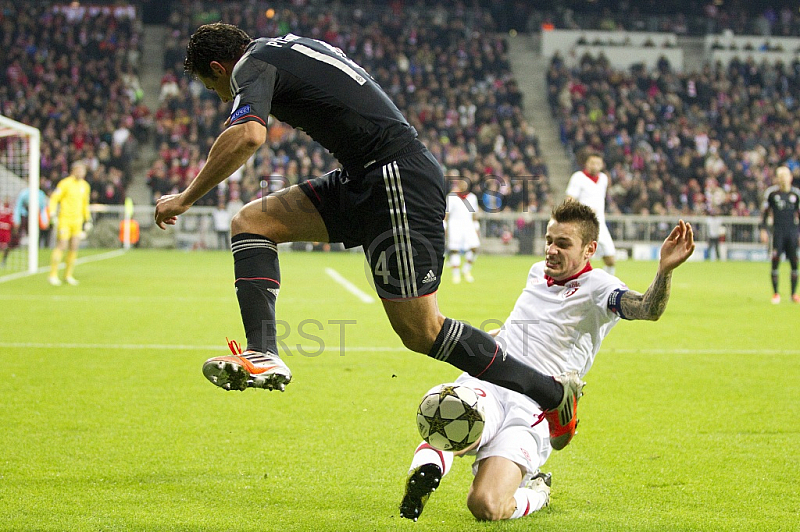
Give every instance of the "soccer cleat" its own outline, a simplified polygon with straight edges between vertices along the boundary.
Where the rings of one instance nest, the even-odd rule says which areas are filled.
[[[214,357],[208,360],[203,365],[203,374],[211,383],[226,390],[238,390],[242,391],[249,387],[284,391],[286,386],[292,380],[292,375],[287,365],[276,355],[269,353],[261,353],[247,350],[243,354],[239,345],[235,340],[227,342],[233,355]]]
[[[438,487],[442,477],[442,470],[438,465],[431,463],[427,463],[415,468],[410,474],[406,483],[406,491],[400,506],[400,513],[401,517],[415,521],[419,518],[426,503],[431,495]]]
[[[772,296],[771,303],[774,304],[778,304],[781,302],[781,298],[779,294],[777,293],[776,293]]]
[[[792,298],[793,303],[800,303],[800,294],[794,294],[793,293]]]
[[[538,492],[545,493],[545,501],[542,507],[548,506],[550,501],[550,492],[552,477],[552,473],[545,473],[539,472],[525,483],[523,487]]]
[[[468,283],[472,283],[474,282],[474,278],[471,273],[470,271],[464,273],[464,280]]]
[[[49,276],[48,279],[49,284],[53,286],[61,286],[62,282],[58,277],[54,276]]]
[[[79,281],[73,277],[71,276],[67,277],[66,276],[65,281],[70,285],[75,286],[79,285]]]
[[[458,270],[454,270],[452,276],[452,280],[453,284],[460,284],[461,280],[461,274]]]
[[[575,370],[552,378],[562,384],[564,390],[562,400],[556,408],[543,411],[532,426],[539,424],[545,418],[549,424],[550,444],[554,450],[561,450],[567,446],[575,434],[578,422],[577,415],[577,405],[579,398],[583,395],[582,390],[585,385]]]

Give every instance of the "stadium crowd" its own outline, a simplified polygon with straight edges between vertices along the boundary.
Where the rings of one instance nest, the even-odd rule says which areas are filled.
[[[401,13],[391,9],[329,6],[322,10],[310,5],[299,11],[288,9],[263,11],[251,4],[213,2],[198,10],[196,4],[179,6],[170,16],[170,34],[165,46],[165,76],[162,82],[162,103],[155,116],[155,135],[162,154],[150,170],[150,184],[155,197],[181,188],[200,170],[202,159],[231,110],[229,104],[219,104],[216,96],[181,73],[185,42],[200,23],[220,20],[239,25],[253,37],[282,35],[289,32],[321,39],[337,46],[374,76],[401,110],[451,177],[469,180],[486,210],[538,210],[548,202],[547,168],[541,158],[534,130],[522,116],[522,96],[509,69],[506,40],[491,33],[495,25],[491,12],[449,10],[440,4],[421,12],[408,5]],[[269,140],[248,165],[213,197],[204,198],[202,204],[216,205],[220,196],[229,201],[245,202],[259,196],[265,188],[270,191],[329,171],[338,165],[329,154],[304,134],[274,121],[269,126]]]
[[[529,30],[537,30],[542,27],[576,30],[671,32],[681,35],[695,35],[718,34],[728,31],[738,35],[789,36],[800,36],[800,12],[789,2],[751,2],[747,0],[729,0],[725,2],[710,0],[703,2],[687,2],[683,0],[670,0],[639,2],[631,1],[596,0],[592,2],[559,2],[541,9],[531,10],[528,25]]]
[[[560,121],[562,140],[575,154],[586,147],[603,153],[611,180],[607,212],[645,214],[705,213],[751,216],[759,214],[764,190],[771,185],[775,167],[785,163],[800,178],[800,144],[796,135],[800,122],[800,61],[789,65],[757,64],[751,60],[706,66],[701,73],[674,73],[668,63],[663,62],[653,72],[639,67],[626,71],[615,70],[602,58],[583,58],[576,68],[570,70],[556,54],[547,73],[550,106]]]
[[[142,95],[137,72],[140,56],[140,29],[133,9],[126,7],[88,7],[76,5],[4,1],[0,7],[0,78],[0,114],[42,130],[41,173],[47,193],[68,173],[71,162],[84,159],[90,167],[87,180],[92,186],[92,203],[123,203],[126,186],[131,178],[131,162],[135,155],[137,143],[146,140],[150,112],[141,102]]]

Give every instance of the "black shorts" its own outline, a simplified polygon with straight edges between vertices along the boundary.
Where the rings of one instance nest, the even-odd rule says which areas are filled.
[[[798,249],[798,236],[799,234],[797,230],[790,230],[788,231],[776,231],[773,236],[773,240],[772,253],[774,257],[779,258],[783,252],[788,260],[792,260],[797,257]]]
[[[340,242],[349,248],[362,246],[366,256],[370,277],[379,296],[384,299],[408,299],[433,294],[438,288],[442,272],[445,243],[443,221],[446,209],[443,174],[438,162],[420,142],[414,141],[390,160],[379,162],[367,168],[362,175],[353,175],[344,170],[336,170],[320,177],[301,183],[300,187],[316,207],[325,223],[331,243]]]

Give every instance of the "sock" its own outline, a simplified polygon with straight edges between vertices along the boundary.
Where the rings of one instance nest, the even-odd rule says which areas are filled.
[[[452,452],[436,450],[427,443],[423,441],[416,449],[409,469],[409,473],[418,467],[425,464],[432,463],[437,465],[441,468],[442,476],[446,475],[449,471],[452,465],[455,456]]]
[[[552,377],[541,373],[511,357],[506,357],[501,348],[488,333],[456,320],[446,318],[443,326],[438,335],[428,356],[448,363],[476,377],[491,383],[526,395],[534,400],[544,410],[555,408],[560,403],[563,396],[563,386]]]
[[[606,265],[605,268],[606,272],[611,275],[615,275],[615,265],[613,266]]]
[[[774,268],[771,273],[771,277],[773,289],[773,293],[777,294],[778,292],[778,269]]]
[[[518,488],[514,495],[514,498],[516,502],[516,509],[510,517],[510,519],[514,519],[526,516],[542,508],[544,505],[547,498],[545,494],[526,488]]]
[[[463,268],[465,272],[469,272],[471,269],[475,259],[476,255],[472,250],[470,250],[465,253],[465,257],[466,263]]]
[[[795,296],[796,292],[798,281],[798,271],[797,269],[793,269],[792,271],[791,269],[791,294]]]
[[[65,260],[66,266],[65,277],[68,278],[73,276],[74,268],[77,257],[77,251],[69,250],[66,255],[66,262]]]
[[[280,285],[280,271],[276,244],[264,236],[246,233],[232,236],[231,247],[234,259],[235,283],[237,297],[247,340],[247,350],[278,355],[276,337],[275,305]]]
[[[57,270],[63,256],[63,252],[60,248],[55,248],[52,253],[51,258],[50,273],[50,277],[57,277]]]
[[[451,253],[450,256],[449,260],[451,268],[456,269],[460,268],[461,262],[461,258],[460,254],[456,253]]]

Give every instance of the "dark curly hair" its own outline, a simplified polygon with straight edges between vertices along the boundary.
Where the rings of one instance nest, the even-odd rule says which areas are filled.
[[[559,223],[578,223],[583,246],[593,241],[597,241],[599,234],[599,221],[594,211],[589,207],[580,203],[573,199],[569,198],[554,208],[551,215],[552,219]]]
[[[189,76],[194,77],[198,75],[212,79],[216,78],[210,66],[211,61],[223,62],[228,61],[237,61],[246,47],[252,40],[246,32],[233,25],[218,22],[200,26],[190,38],[187,46],[186,57],[184,63],[184,70]]]

